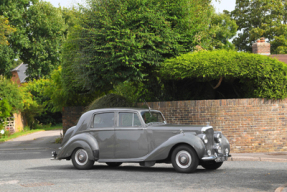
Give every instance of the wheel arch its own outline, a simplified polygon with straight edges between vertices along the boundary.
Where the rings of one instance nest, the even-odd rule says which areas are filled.
[[[193,146],[188,143],[182,142],[180,143],[175,144],[171,149],[170,148],[169,154],[167,159],[170,160],[171,160],[171,157],[173,152],[178,146],[185,145],[191,148],[196,154],[199,160],[199,156],[198,153]]]
[[[76,149],[81,148],[85,149],[88,153],[89,157],[89,159],[94,161],[99,159],[99,147],[98,143],[95,138],[93,138],[90,134],[86,133],[82,133],[71,138],[70,139],[60,150],[58,154],[58,158],[61,159],[70,159],[73,153]]]

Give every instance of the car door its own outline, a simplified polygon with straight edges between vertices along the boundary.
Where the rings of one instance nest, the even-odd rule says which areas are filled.
[[[115,158],[118,159],[124,159],[137,158],[142,157],[148,154],[148,145],[146,128],[143,126],[139,118],[138,113],[134,112],[118,112],[117,115],[117,125],[115,128]]]
[[[115,113],[113,112],[100,112],[102,113],[98,113],[94,114],[93,119],[93,123],[91,123],[90,133],[95,137],[99,145],[99,158],[102,159],[113,159],[114,157],[114,144],[115,139],[114,135],[115,119]]]

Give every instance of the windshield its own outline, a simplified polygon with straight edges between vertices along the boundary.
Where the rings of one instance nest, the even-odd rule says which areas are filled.
[[[146,124],[154,122],[157,123],[157,122],[162,123],[166,123],[161,113],[157,112],[144,111],[142,112],[141,113],[142,117]]]

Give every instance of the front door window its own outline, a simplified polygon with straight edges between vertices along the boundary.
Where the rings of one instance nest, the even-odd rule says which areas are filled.
[[[136,127],[141,126],[141,123],[139,119],[137,114],[135,113],[121,112],[123,113],[119,113],[119,127]]]

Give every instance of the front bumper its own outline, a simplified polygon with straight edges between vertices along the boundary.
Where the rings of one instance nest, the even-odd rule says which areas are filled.
[[[217,162],[221,162],[226,161],[229,159],[227,158],[232,156],[229,154],[230,155],[217,154],[219,155],[214,155],[206,157],[204,157],[200,160],[205,161],[211,161],[213,160]]]

